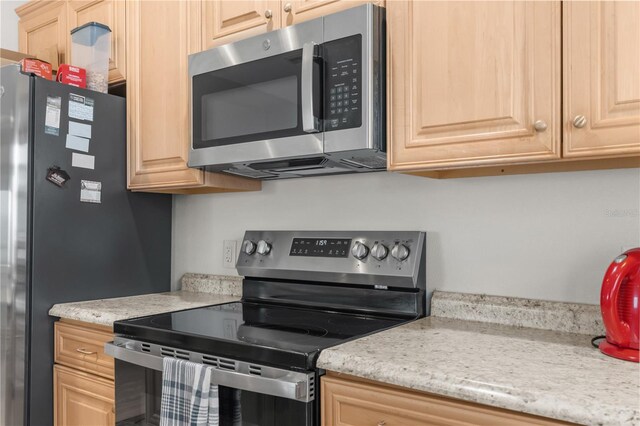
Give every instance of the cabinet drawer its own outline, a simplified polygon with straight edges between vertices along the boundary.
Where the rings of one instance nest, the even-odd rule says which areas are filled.
[[[104,377],[110,379],[114,379],[114,359],[104,353],[104,344],[113,340],[113,334],[109,332],[94,328],[59,321],[55,323],[55,362],[64,365]]]
[[[568,423],[467,402],[394,387],[376,383],[362,382],[357,379],[347,379],[331,374],[321,378],[322,396],[322,426],[375,426],[379,425],[390,426],[413,426],[436,425],[458,426],[481,425],[507,426],[530,425],[567,425]]]

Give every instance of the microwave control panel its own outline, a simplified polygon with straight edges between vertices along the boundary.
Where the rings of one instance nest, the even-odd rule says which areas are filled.
[[[329,131],[360,127],[362,123],[362,96],[361,92],[362,84],[362,36],[359,34],[352,36],[324,43],[322,51],[325,69],[324,101],[324,132]]]

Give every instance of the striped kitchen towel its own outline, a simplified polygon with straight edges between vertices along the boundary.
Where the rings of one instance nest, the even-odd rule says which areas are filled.
[[[160,421],[160,426],[193,426],[197,425],[218,426],[219,420],[218,386],[211,383],[211,369],[204,365],[188,361],[165,357],[163,361],[163,376]]]

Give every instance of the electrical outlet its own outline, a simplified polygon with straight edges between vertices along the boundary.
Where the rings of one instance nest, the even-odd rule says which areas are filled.
[[[235,268],[236,261],[237,245],[237,240],[224,240],[223,245],[223,266],[226,268]]]

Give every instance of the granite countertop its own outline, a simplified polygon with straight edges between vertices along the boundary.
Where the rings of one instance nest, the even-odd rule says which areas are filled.
[[[135,296],[56,304],[48,311],[51,316],[108,326],[112,326],[115,321],[194,308],[237,301],[241,299],[242,289],[242,277],[233,276],[209,275],[186,273],[181,280],[181,291],[148,294]]]
[[[112,326],[115,321],[193,308],[236,301],[240,300],[240,296],[226,295],[188,291],[173,291],[175,292],[158,293],[135,296],[56,304],[49,310],[49,315],[61,318],[108,326]]]
[[[590,345],[591,335],[512,326],[508,325],[448,318],[427,317],[408,324],[372,335],[325,350],[319,355],[318,366],[324,369],[431,393],[526,413],[590,425],[640,425],[640,369],[638,364],[609,358]]]

